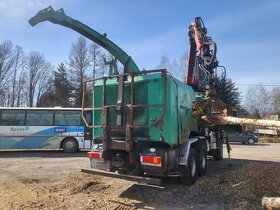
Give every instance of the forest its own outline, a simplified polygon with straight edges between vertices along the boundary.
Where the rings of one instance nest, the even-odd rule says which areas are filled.
[[[49,62],[41,52],[34,51],[26,53],[22,47],[6,40],[0,43],[0,106],[9,107],[53,107],[57,106],[66,107],[81,107],[82,99],[82,84],[85,79],[100,77],[108,75],[109,70],[112,66],[113,56],[104,50],[96,43],[90,43],[83,37],[81,36],[71,45],[67,60],[56,64]],[[276,87],[269,89],[260,84],[254,87],[249,87],[246,93],[241,94],[233,81],[224,74],[220,74],[216,79],[215,84],[218,96],[231,108],[236,109],[240,116],[247,116],[259,118],[272,113],[279,113],[280,93],[280,88]],[[156,68],[165,68],[177,79],[183,80],[185,75],[187,53],[177,60],[170,62],[167,56],[163,55]],[[120,72],[124,71],[119,62],[115,67]],[[86,94],[88,98],[88,106],[90,106],[90,87]]]

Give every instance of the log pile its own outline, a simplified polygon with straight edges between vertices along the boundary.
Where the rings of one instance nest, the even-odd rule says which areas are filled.
[[[262,207],[266,210],[280,210],[280,197],[263,197],[262,200]]]
[[[221,120],[221,124],[233,124],[246,125],[257,126],[261,126],[271,128],[280,128],[280,121],[270,120],[253,119],[245,118],[232,117],[228,116],[224,116],[220,118]]]

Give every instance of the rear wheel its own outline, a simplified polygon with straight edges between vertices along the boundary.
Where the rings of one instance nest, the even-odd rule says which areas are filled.
[[[180,178],[181,183],[187,185],[191,185],[195,183],[197,178],[197,154],[194,148],[191,148],[190,151],[189,156],[187,162],[187,166],[180,166],[181,177]]]
[[[207,166],[207,150],[205,144],[202,144],[200,148],[200,150],[198,156],[198,176],[202,176],[206,174]]]
[[[73,138],[69,138],[65,139],[62,143],[62,148],[64,152],[69,153],[77,152],[79,150],[79,146],[77,140]]]

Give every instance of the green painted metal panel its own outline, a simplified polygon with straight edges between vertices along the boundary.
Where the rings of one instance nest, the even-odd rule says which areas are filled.
[[[171,145],[176,145],[178,142],[179,135],[178,131],[178,107],[177,88],[176,81],[171,78],[172,77],[167,77],[167,101],[166,114],[164,118],[163,130],[163,134],[165,141],[166,142]]]
[[[191,114],[191,109],[192,105],[195,100],[195,94],[191,87],[186,85],[180,81],[168,76],[166,77],[166,112],[164,116],[162,126],[158,126],[149,128],[134,128],[133,133],[134,139],[138,141],[144,140],[155,141],[160,141],[162,135],[164,142],[170,145],[174,145],[185,142],[191,131],[197,129],[195,120]],[[135,76],[134,91],[134,104],[146,104],[150,105],[159,104],[164,104],[164,78],[158,73],[139,76]],[[164,113],[164,107],[140,107],[134,108],[133,117],[133,125],[150,125]],[[117,105],[118,87],[118,83],[116,79],[108,79],[106,82],[106,105]],[[102,106],[103,90],[102,85],[102,81],[97,81],[95,85],[93,93],[93,102],[94,108]],[[123,115],[123,125],[117,129],[111,129],[110,134],[111,138],[125,140],[125,125],[127,112],[124,108]],[[116,126],[117,114],[115,108],[110,108],[108,114],[108,126]],[[124,104],[130,104],[130,93],[131,85],[130,81],[126,81],[124,85]],[[102,110],[97,110],[93,112],[94,125],[102,125]],[[102,138],[102,128],[95,128],[93,131],[94,138]]]
[[[195,118],[193,118],[192,113],[192,107],[193,103],[196,99],[196,97],[195,93],[191,87],[186,85],[182,82],[181,81],[177,81],[178,91],[178,111],[180,114],[180,116],[178,116],[179,136],[179,143],[185,143],[190,134],[190,131],[196,131],[198,130],[197,125]]]

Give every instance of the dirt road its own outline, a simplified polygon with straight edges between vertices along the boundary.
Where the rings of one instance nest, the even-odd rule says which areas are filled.
[[[89,162],[84,152],[73,154],[66,154],[56,151],[32,151],[0,152],[0,209],[173,209],[259,209],[262,196],[280,196],[280,144],[263,144],[249,145],[233,144],[232,149],[232,167],[228,167],[227,157],[219,163],[209,159],[207,176],[199,178],[196,184],[190,187],[179,185],[176,179],[165,179],[163,187],[154,187],[142,185],[128,181],[90,175],[79,172],[81,168],[89,167]]]

